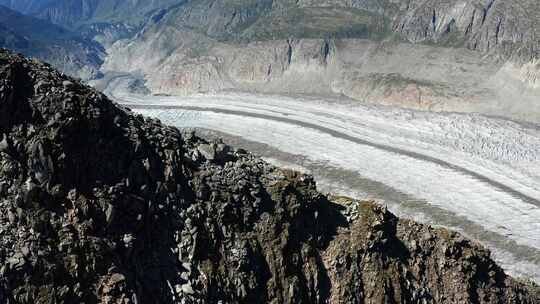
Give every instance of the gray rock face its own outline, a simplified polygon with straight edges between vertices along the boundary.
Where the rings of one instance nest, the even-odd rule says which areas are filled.
[[[61,74],[45,64],[30,61],[1,49],[0,54],[0,246],[0,303],[11,303],[387,303],[539,303],[538,286],[509,278],[490,258],[488,251],[454,233],[400,220],[376,204],[327,197],[319,193],[311,177],[271,166],[245,151],[235,150],[219,142],[212,143],[114,105],[103,94]]]

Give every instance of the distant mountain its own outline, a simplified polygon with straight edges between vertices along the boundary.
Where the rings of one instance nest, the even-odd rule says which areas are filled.
[[[25,14],[35,14],[59,1],[55,0],[0,0],[0,5],[2,5]]]
[[[373,103],[395,105],[425,110],[478,112],[540,122],[540,2],[533,0],[499,1],[495,0],[177,0],[130,1],[112,0],[0,0],[5,5],[72,30],[103,45],[109,51],[101,70],[142,74],[151,93],[185,94],[233,89],[286,94],[333,94]]]
[[[117,0],[6,0],[0,0],[0,4],[27,15],[48,21],[79,33],[89,39],[94,39],[106,47],[118,40],[131,37],[150,19],[153,14],[158,14],[161,9],[170,7],[185,1],[181,0],[135,0],[129,1]]]
[[[75,27],[95,23],[127,23],[132,25],[136,25],[153,13],[160,9],[169,7],[173,5],[186,2],[182,0],[134,0],[130,1],[120,0],[17,0],[0,0],[0,4],[9,7],[22,13],[48,20],[56,24],[71,27]]]
[[[43,20],[21,14],[5,7],[0,6],[0,46],[12,49],[22,53],[28,56],[32,56],[49,62],[59,69],[68,74],[84,79],[91,79],[97,75],[99,68],[103,61],[104,51],[102,47],[96,42],[82,38],[77,34]]]

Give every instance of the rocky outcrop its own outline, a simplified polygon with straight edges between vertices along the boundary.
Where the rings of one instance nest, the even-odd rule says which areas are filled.
[[[0,58],[0,302],[7,303],[246,303],[253,302],[292,303],[539,303],[538,286],[509,278],[490,258],[488,251],[455,233],[400,220],[376,204],[340,198],[329,198],[319,193],[311,177],[271,166],[243,150],[236,150],[220,142],[210,142],[133,113],[110,102],[104,95],[57,72],[46,64],[30,61],[1,50]]]
[[[330,297],[331,303],[361,303],[367,299],[375,303],[482,303],[519,302],[526,298],[516,287],[514,282],[504,282],[504,275],[496,265],[489,261],[489,252],[478,244],[464,238],[458,234],[444,229],[436,229],[409,221],[398,219],[386,210],[369,202],[359,202],[345,198],[338,198],[334,200],[347,207],[347,215],[351,225],[336,237],[325,251],[323,259],[329,270],[330,280],[336,288],[332,290]],[[351,292],[353,286],[361,286],[362,294]],[[509,287],[505,291],[497,285]],[[449,282],[461,282],[456,285]]]

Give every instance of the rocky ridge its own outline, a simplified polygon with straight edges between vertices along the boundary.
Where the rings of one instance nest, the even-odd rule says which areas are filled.
[[[276,303],[539,303],[540,297],[538,286],[511,279],[490,259],[488,250],[456,233],[398,219],[385,209],[373,203],[323,196],[311,177],[271,166],[246,151],[232,148],[219,141],[211,142],[136,114],[109,101],[104,95],[61,74],[48,65],[0,50],[0,303],[250,303],[254,301]]]

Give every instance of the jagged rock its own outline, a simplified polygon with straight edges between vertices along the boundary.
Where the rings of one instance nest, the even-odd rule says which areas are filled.
[[[209,144],[202,144],[198,146],[197,151],[207,160],[211,161],[215,161],[226,162],[228,159],[229,154],[230,156],[231,151],[230,147],[222,143],[213,143]],[[196,156],[195,159],[199,159]]]
[[[9,144],[6,137],[2,134],[0,142],[0,152],[8,152],[9,150]]]
[[[195,292],[192,287],[188,282],[187,284],[183,284],[181,287],[182,292],[185,294],[190,295],[195,294]]]
[[[398,219],[385,209],[371,203],[330,199],[318,192],[313,177],[273,167],[249,153],[233,151],[221,143],[210,143],[194,135],[186,137],[178,130],[113,104],[102,94],[55,71],[47,65],[25,59],[0,50],[0,79],[4,88],[0,96],[0,134],[10,142],[8,152],[0,152],[0,249],[0,303],[388,303],[511,303],[534,304],[540,301],[538,286],[510,279],[490,258],[488,251],[458,234]],[[33,87],[42,79],[48,79],[48,85],[34,91]],[[214,160],[203,154],[214,152]],[[1,96],[14,96],[9,101]]]
[[[207,160],[212,161],[216,159],[216,150],[214,146],[210,144],[203,144],[198,147],[198,150]]]

